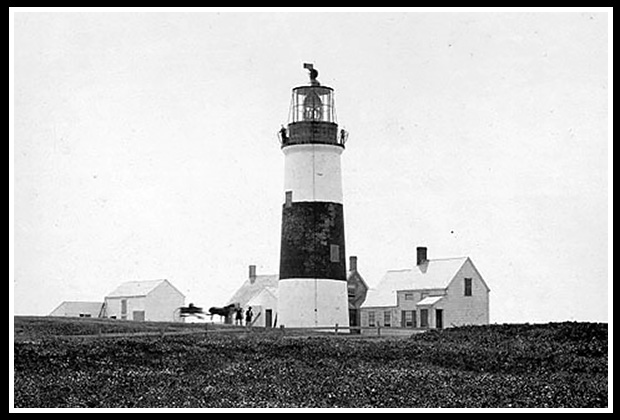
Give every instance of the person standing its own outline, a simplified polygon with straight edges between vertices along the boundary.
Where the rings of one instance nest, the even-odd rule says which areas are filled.
[[[245,316],[246,326],[251,326],[253,315],[252,308],[253,307],[249,306],[246,312]]]
[[[235,309],[235,325],[239,325],[242,326],[243,324],[243,309],[240,307],[239,307]]]

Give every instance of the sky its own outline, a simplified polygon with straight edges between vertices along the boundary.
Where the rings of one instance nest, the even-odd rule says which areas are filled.
[[[15,12],[13,27],[13,93],[12,174],[14,211],[11,284],[14,314],[46,315],[64,300],[100,301],[122,281],[167,278],[197,306],[223,306],[247,277],[248,265],[255,264],[259,275],[278,273],[284,164],[276,133],[287,122],[291,88],[308,82],[303,62],[314,63],[320,83],[334,88],[338,121],[350,134],[342,160],[347,255],[358,255],[358,270],[371,287],[389,270],[415,266],[415,246],[428,246],[429,259],[469,255],[491,289],[491,322],[608,321],[609,231],[608,15],[600,12],[542,13],[290,13],[49,13]]]

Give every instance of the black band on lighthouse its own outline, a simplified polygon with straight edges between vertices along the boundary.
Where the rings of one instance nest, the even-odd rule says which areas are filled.
[[[346,280],[344,228],[343,209],[342,204],[329,202],[294,202],[283,207],[280,266],[280,280],[295,278]]]

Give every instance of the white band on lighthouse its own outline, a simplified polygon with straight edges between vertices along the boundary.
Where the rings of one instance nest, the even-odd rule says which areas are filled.
[[[278,325],[293,327],[333,327],[337,324],[341,327],[349,326],[348,311],[347,283],[342,281],[327,279],[287,279],[279,281],[278,292],[280,297],[284,296],[284,299],[278,298]]]
[[[288,146],[282,149],[285,155],[285,173],[284,190],[292,192],[292,202],[309,201],[315,201],[330,202],[342,204],[343,200],[340,156],[343,150],[341,146],[320,144],[300,144]]]

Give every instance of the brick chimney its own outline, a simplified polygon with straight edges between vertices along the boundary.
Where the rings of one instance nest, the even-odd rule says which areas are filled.
[[[255,282],[256,278],[256,266],[254,265],[249,265],[249,279],[251,284],[253,284]]]
[[[418,266],[423,264],[427,262],[428,261],[427,254],[427,247],[418,247],[416,248],[417,254],[417,261],[416,265]]]
[[[349,263],[349,271],[355,272],[356,270],[357,272],[357,256],[350,256]]]

